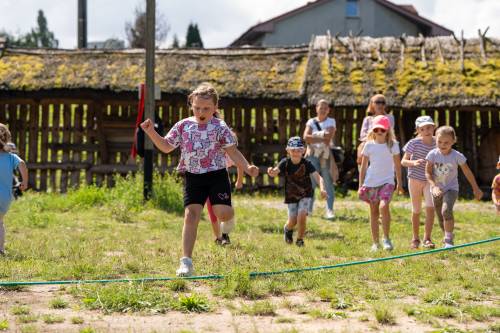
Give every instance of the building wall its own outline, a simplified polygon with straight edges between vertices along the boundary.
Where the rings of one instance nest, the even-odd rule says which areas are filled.
[[[333,36],[338,33],[342,36],[347,36],[351,30],[355,35],[362,29],[362,35],[374,37],[391,36],[400,36],[403,32],[410,36],[416,36],[420,31],[419,27],[403,17],[371,0],[359,0],[359,17],[356,18],[346,17],[346,0],[332,0],[303,12],[275,23],[275,28],[273,32],[265,34],[256,44],[266,46],[288,45],[305,44],[309,43],[312,34],[317,35],[325,35],[328,29]]]

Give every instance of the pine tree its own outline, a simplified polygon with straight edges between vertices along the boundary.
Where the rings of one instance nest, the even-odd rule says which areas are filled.
[[[173,41],[171,47],[171,48],[175,49],[180,48],[180,46],[178,38],[176,34],[175,33],[173,37]]]
[[[197,24],[190,23],[187,30],[185,47],[188,48],[203,48],[203,44]]]
[[[47,20],[44,14],[43,10],[39,10],[37,20],[37,28],[32,28],[30,32],[17,38],[14,36],[5,33],[8,39],[8,44],[14,46],[29,48],[40,48],[38,47],[57,48],[58,46],[58,41],[55,37],[54,33],[49,30]]]

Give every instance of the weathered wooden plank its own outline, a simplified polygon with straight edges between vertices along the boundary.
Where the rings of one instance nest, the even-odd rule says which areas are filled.
[[[40,157],[40,162],[45,164],[48,160],[48,148],[49,128],[48,124],[49,118],[49,105],[40,105],[41,111],[41,134]],[[47,191],[48,175],[46,169],[40,172],[40,191]]]

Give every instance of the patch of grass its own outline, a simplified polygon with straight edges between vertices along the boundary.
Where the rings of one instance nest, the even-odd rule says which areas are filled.
[[[96,331],[91,327],[85,327],[87,328],[83,328],[78,332],[81,333],[95,333]]]
[[[482,305],[471,305],[464,307],[463,312],[471,316],[473,320],[480,321],[484,321],[488,320],[492,317],[500,317],[500,308],[496,307],[490,307]]]
[[[245,314],[253,316],[275,316],[276,314],[276,309],[275,305],[271,302],[267,300],[263,300],[265,301],[257,301],[253,302],[249,305],[245,304],[242,305],[240,309],[240,314]]]
[[[42,319],[44,323],[49,324],[63,323],[65,321],[64,317],[56,315],[50,314],[46,314],[42,316]]]
[[[63,309],[67,308],[69,304],[68,303],[67,301],[61,298],[56,298],[52,300],[51,299],[49,306],[50,308],[55,309]]]
[[[257,290],[254,285],[254,281],[250,279],[249,273],[241,270],[230,272],[227,276],[215,289],[215,294],[221,296],[225,298],[244,297],[250,299],[257,299],[262,297],[262,293]]]
[[[25,325],[20,328],[21,333],[35,333],[39,332],[38,328],[34,325]]]
[[[178,303],[178,307],[181,311],[190,312],[208,312],[210,308],[207,299],[203,297],[201,297],[195,294],[193,294],[189,296],[181,296],[179,299]]]
[[[19,315],[26,315],[30,314],[31,309],[27,306],[18,305],[11,307],[11,314],[18,316]]]
[[[72,317],[71,319],[71,323],[77,325],[83,324],[84,323],[84,319],[82,317],[78,317],[78,316],[76,317]]]
[[[275,322],[278,323],[294,323],[295,321],[295,319],[294,318],[284,317],[279,317],[277,318],[276,318]]]
[[[38,316],[36,315],[30,314],[26,314],[28,315],[21,315],[16,318],[17,322],[24,324],[27,323],[37,322],[38,320]]]
[[[175,292],[185,292],[189,290],[189,288],[186,280],[185,280],[179,279],[181,280],[175,280],[168,284],[169,289]]]
[[[4,331],[9,329],[9,323],[7,319],[2,319],[4,320],[0,320],[0,330],[3,331]]]
[[[374,307],[374,312],[375,318],[377,322],[383,325],[392,325],[396,324],[396,318],[393,312],[388,306],[383,304],[379,304]]]
[[[425,311],[426,313],[432,316],[442,318],[453,318],[457,317],[459,313],[457,309],[449,306],[443,305],[435,305],[428,307]]]
[[[319,318],[324,319],[343,319],[347,318],[347,314],[343,312],[337,311],[323,311],[319,309],[313,309],[308,313],[312,318],[317,319]]]
[[[148,311],[154,313],[164,313],[173,308],[174,302],[173,298],[162,290],[156,287],[146,284],[129,283],[124,285],[94,286],[82,288],[80,296],[83,300],[84,305],[90,309],[99,309],[107,313],[116,312],[129,312]]]
[[[456,306],[458,305],[457,300],[460,299],[460,295],[456,292],[450,292],[442,293],[438,291],[432,291],[424,295],[423,300],[428,303],[434,304],[435,305]]]

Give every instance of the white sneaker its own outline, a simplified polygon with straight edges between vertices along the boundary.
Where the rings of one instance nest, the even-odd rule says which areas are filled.
[[[377,252],[380,248],[380,244],[378,243],[373,243],[370,250],[372,252]]]
[[[335,219],[335,215],[333,211],[334,210],[327,209],[325,214],[325,218],[331,220]]]
[[[179,277],[188,277],[192,275],[194,271],[193,266],[192,259],[188,257],[182,257],[180,260],[180,265],[175,274]]]
[[[384,239],[383,242],[383,249],[387,251],[392,251],[393,249],[393,245],[390,239]]]

